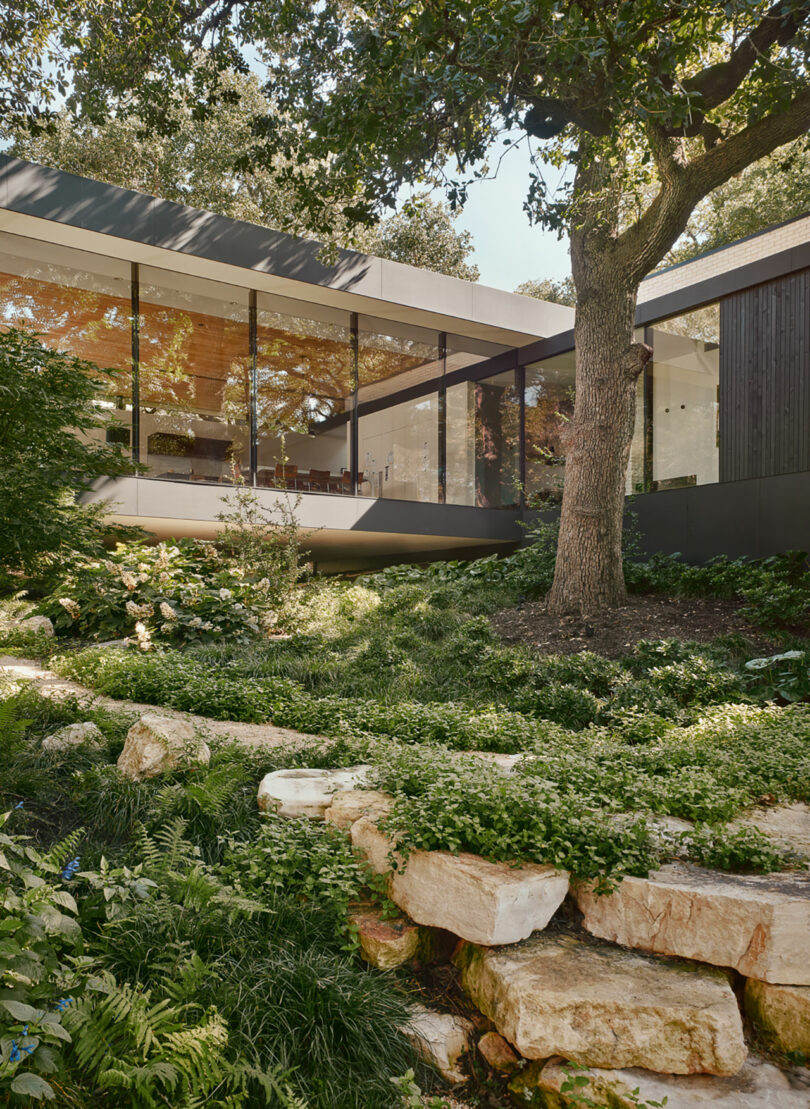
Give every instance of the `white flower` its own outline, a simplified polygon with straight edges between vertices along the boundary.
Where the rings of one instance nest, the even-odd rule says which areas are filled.
[[[152,616],[154,612],[153,606],[150,604],[139,605],[130,600],[126,604],[126,611],[130,616],[140,620]]]
[[[197,616],[190,621],[188,626],[194,628],[198,628],[202,627],[203,623],[202,619]]]
[[[207,621],[201,625],[202,630],[209,631],[213,628],[213,624],[209,621]]]
[[[151,649],[151,634],[144,624],[139,620],[135,625],[135,632],[139,648],[145,651]]]
[[[160,612],[165,621],[177,621],[177,615],[175,611],[166,601],[160,603]]]
[[[233,594],[229,589],[223,587],[219,591],[219,596],[221,600],[227,600],[232,598]]]
[[[137,580],[134,574],[129,571],[123,571],[121,575],[121,580],[127,590],[130,592],[134,591],[137,585]]]
[[[81,613],[79,605],[73,600],[69,598],[60,598],[59,602],[73,619],[78,619]]]

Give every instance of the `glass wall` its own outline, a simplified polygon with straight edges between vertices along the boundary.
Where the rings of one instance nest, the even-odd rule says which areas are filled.
[[[647,404],[651,414],[652,468],[653,489],[661,490],[717,482],[719,478],[719,303],[668,320],[657,322],[648,332],[653,349],[651,397]]]
[[[348,313],[323,306],[303,303],[267,294],[257,294],[257,407],[258,453],[257,484],[314,492],[350,493],[350,421],[354,384],[354,359]]]
[[[562,496],[565,460],[561,442],[561,434],[566,422],[573,415],[575,390],[575,354],[571,351],[525,367],[525,491],[528,502],[558,503]]]
[[[106,430],[89,432],[93,438],[106,438],[127,448],[130,444],[131,408],[131,336],[130,265],[118,260],[0,232],[0,327],[14,327],[35,332],[46,346],[83,358],[102,368],[117,370],[99,396],[98,405],[110,418]]]
[[[520,499],[520,400],[513,369],[475,382],[463,382],[447,387],[447,460],[446,475],[448,503],[495,508],[517,506]]]
[[[148,267],[140,267],[140,454],[151,476],[175,480],[230,482],[234,476],[249,475],[249,361],[248,292],[243,289]]]
[[[443,363],[438,335],[435,331],[361,315],[359,319],[358,346],[358,402],[360,406],[358,453],[358,492],[363,496],[434,502],[439,500],[439,416],[438,391],[364,414],[361,406],[372,401],[379,403],[399,392],[442,376]]]

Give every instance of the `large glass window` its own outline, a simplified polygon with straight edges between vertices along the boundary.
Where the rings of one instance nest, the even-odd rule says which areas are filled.
[[[573,415],[575,387],[575,353],[571,351],[549,359],[527,366],[525,370],[525,433],[526,471],[525,488],[526,496],[530,504],[538,501],[556,503],[562,499],[565,460],[561,442],[561,434],[565,424]]]
[[[514,371],[510,370],[486,379],[452,385],[447,390],[447,463],[446,478],[448,503],[472,505],[491,508],[516,506],[519,502],[519,432],[520,406]]]
[[[651,419],[652,488],[660,490],[717,482],[719,478],[719,305],[715,304],[656,324],[648,332],[653,349],[651,395],[647,401]]]
[[[233,475],[246,475],[249,470],[249,339],[247,290],[148,267],[140,267],[140,336],[141,460],[146,463],[152,476],[176,480],[230,482]]]
[[[14,327],[36,332],[46,346],[81,357],[102,368],[118,370],[99,397],[98,404],[111,418],[106,431],[89,433],[129,447],[131,415],[131,328],[130,265],[119,260],[0,232],[0,327]]]
[[[348,313],[337,310],[260,293],[257,299],[258,460],[257,484],[314,492],[350,493],[350,415],[353,399],[354,369]]]
[[[364,414],[361,407],[366,403],[384,400],[403,390],[441,377],[443,364],[436,331],[361,315],[359,319],[358,354],[358,400],[360,407],[358,455],[358,492],[364,496],[436,502],[439,494],[438,421],[438,393],[433,393]]]

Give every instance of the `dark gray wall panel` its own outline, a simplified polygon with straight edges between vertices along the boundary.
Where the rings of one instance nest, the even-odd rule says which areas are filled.
[[[810,270],[806,269],[733,294],[721,302],[720,395],[720,479],[724,482],[810,470]]]

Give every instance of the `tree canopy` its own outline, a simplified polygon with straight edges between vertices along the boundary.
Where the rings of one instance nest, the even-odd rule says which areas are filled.
[[[19,120],[8,123],[2,131],[10,141],[9,154],[84,176],[297,235],[310,235],[310,228],[297,204],[292,184],[281,175],[290,164],[280,155],[260,160],[250,157],[254,140],[252,120],[273,110],[255,74],[222,74],[223,95],[206,114],[195,113],[180,95],[167,110],[167,133],[148,132],[139,116],[124,114],[96,122],[75,118],[66,107],[57,113],[47,128],[33,133]],[[455,228],[455,215],[446,204],[426,194],[416,194],[396,214],[369,226],[354,226],[341,211],[346,198],[331,198],[329,216],[319,236],[325,243],[353,249],[471,281],[478,280],[479,270],[469,259],[474,250],[471,233]],[[324,167],[313,161],[307,172],[315,177]]]

